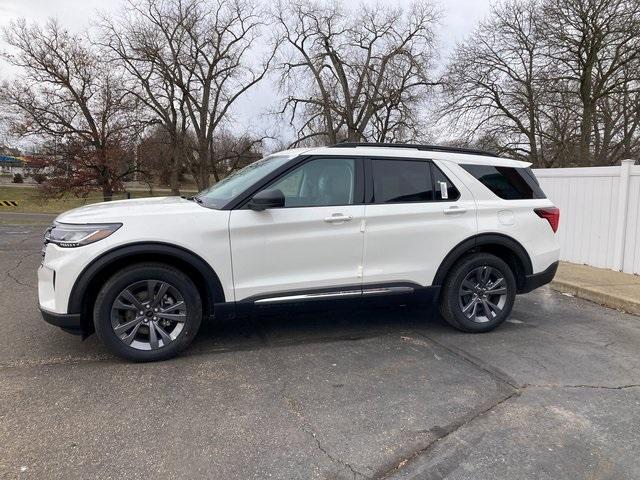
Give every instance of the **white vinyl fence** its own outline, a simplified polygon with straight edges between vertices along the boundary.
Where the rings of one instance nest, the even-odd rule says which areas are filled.
[[[631,273],[640,274],[640,165],[636,166],[634,160],[623,160],[620,166],[579,168],[537,169],[534,172],[547,196],[560,208],[560,224],[558,232],[561,245],[561,260]]]

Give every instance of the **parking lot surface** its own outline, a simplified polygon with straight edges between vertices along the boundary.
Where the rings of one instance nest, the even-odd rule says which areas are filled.
[[[205,325],[193,346],[179,358],[163,363],[133,364],[111,357],[93,335],[84,342],[42,322],[38,312],[35,272],[40,260],[41,236],[48,217],[0,216],[0,309],[3,318],[0,339],[0,478],[67,479],[93,478],[342,479],[362,478],[471,479],[537,478],[550,479],[640,479],[640,319],[545,289],[518,298],[511,319],[492,333],[477,335],[459,333],[431,315],[410,308],[266,315]]]

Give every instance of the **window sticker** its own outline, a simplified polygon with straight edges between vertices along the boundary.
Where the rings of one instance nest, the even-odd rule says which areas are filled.
[[[439,181],[440,188],[441,194],[441,198],[444,199],[448,199],[448,189],[447,182],[443,181]]]

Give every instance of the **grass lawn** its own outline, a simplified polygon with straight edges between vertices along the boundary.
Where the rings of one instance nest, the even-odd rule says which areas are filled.
[[[27,186],[12,186],[0,185],[0,201],[6,200],[19,202],[17,207],[8,207],[0,204],[0,212],[26,212],[49,213],[58,213],[87,204],[102,202],[102,195],[98,192],[93,192],[86,198],[79,198],[72,195],[66,195],[62,198],[48,198],[43,195],[39,188]],[[131,190],[131,198],[139,198],[153,196],[163,196],[170,195],[170,191],[154,190],[152,195],[146,190]],[[117,200],[126,198],[126,194],[117,194],[113,200]],[[184,194],[192,194],[195,192],[184,192]]]

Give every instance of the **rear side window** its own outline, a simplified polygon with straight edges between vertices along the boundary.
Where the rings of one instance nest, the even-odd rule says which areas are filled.
[[[546,198],[535,177],[529,168],[519,168],[483,165],[475,165],[463,164],[462,167],[500,198],[508,200],[529,199],[535,199]]]
[[[391,203],[404,203],[442,201],[456,201],[460,195],[459,191],[437,166],[430,161],[414,160],[396,160],[372,159],[373,179],[373,201],[378,204]]]
[[[429,162],[423,161],[381,160],[373,160],[373,186],[375,203],[401,203],[433,201],[434,196]]]

